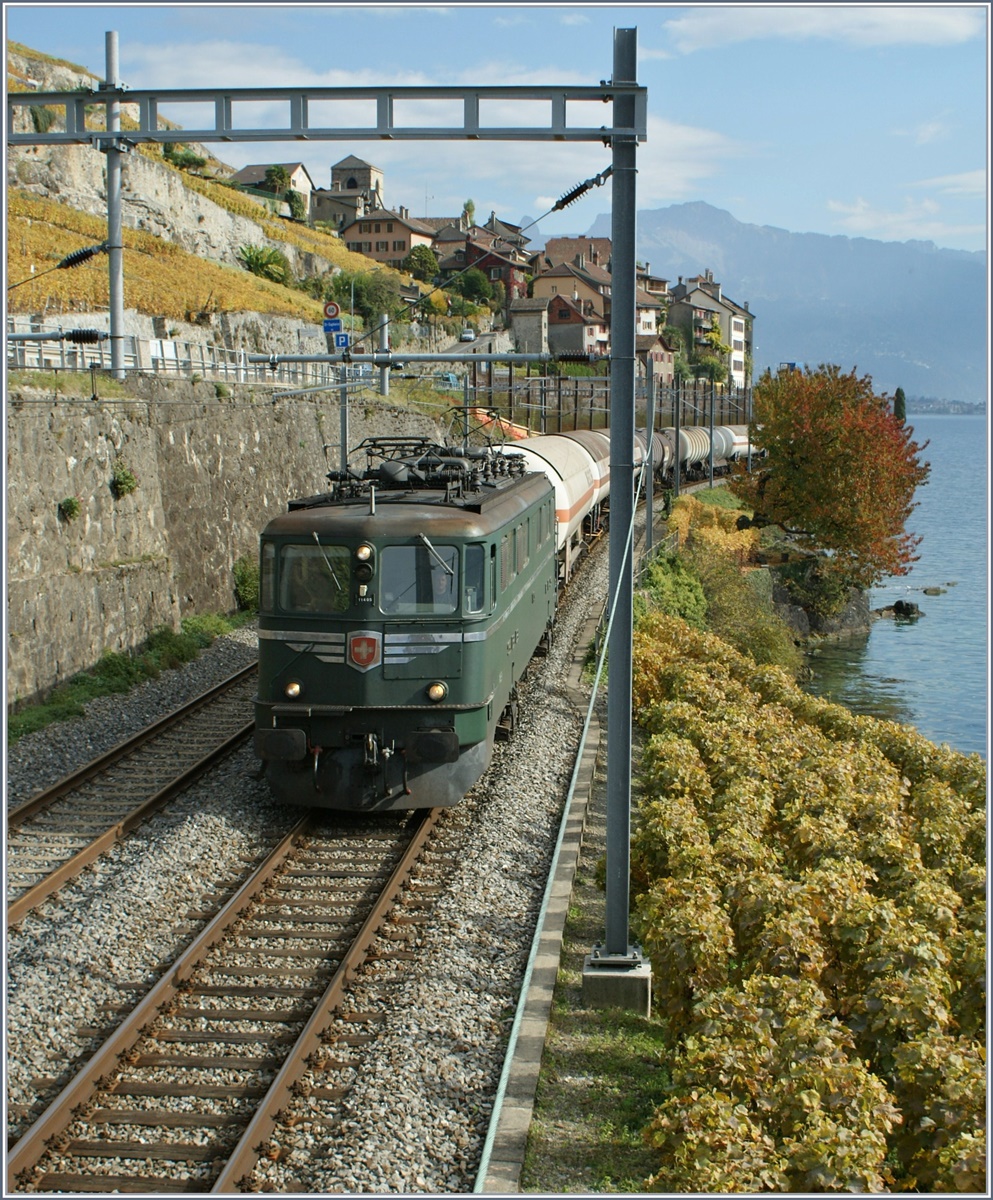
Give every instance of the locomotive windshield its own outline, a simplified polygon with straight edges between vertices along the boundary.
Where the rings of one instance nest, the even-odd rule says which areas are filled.
[[[315,545],[285,545],[281,547],[278,577],[279,609],[290,612],[323,613],[342,612],[350,607],[350,552],[344,547]]]
[[[385,546],[381,552],[380,569],[380,591],[382,612],[394,614],[451,614],[458,608],[459,592],[459,554],[457,546],[432,544],[410,546]]]

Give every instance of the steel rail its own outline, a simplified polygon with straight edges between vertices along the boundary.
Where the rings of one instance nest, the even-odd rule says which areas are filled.
[[[167,785],[152,793],[69,858],[62,861],[45,877],[26,889],[7,905],[7,927],[15,925],[29,912],[79,874],[146,819],[238,747],[250,736],[254,726],[254,720],[248,720],[236,731],[171,779]],[[222,694],[248,677],[258,669],[254,664],[231,676],[221,683],[114,748],[13,811],[8,818],[8,829],[20,829],[29,818],[42,812],[83,784],[90,781],[219,698]]]
[[[121,819],[117,821],[70,858],[63,861],[49,874],[23,892],[7,906],[7,927],[15,925],[30,911],[59,890],[155,812],[251,737],[255,721],[249,721],[244,726],[175,778],[166,786],[148,797]]]
[[[300,840],[312,834],[320,816],[309,812],[285,837],[159,981],[10,1150],[7,1161],[8,1191],[30,1187],[31,1173],[51,1148],[58,1152],[72,1122],[85,1113],[101,1090],[114,1090],[113,1077],[130,1058],[161,1012],[168,1011],[213,948],[223,941],[226,933],[271,886],[274,878],[290,858]],[[291,1095],[294,1081],[307,1066],[307,1060],[320,1045],[323,1033],[343,991],[363,961],[424,846],[434,830],[444,809],[431,809],[415,815],[407,846],[341,959],[298,1038],[277,1071],[275,1077],[215,1181],[213,1191],[236,1191],[258,1161],[258,1147],[265,1144],[278,1123],[281,1109]]]
[[[16,829],[26,819],[90,779],[106,770],[112,764],[126,757],[140,746],[183,720],[259,669],[256,662],[230,676],[191,701],[181,706],[119,743],[78,770],[67,775],[51,786],[10,811],[7,816],[8,830]]]
[[[324,1025],[340,1002],[345,988],[365,959],[383,921],[392,907],[423,847],[436,828],[444,809],[426,810],[411,842],[340,964],[315,1010],[277,1075],[212,1188],[211,1193],[224,1193],[248,1190],[248,1182],[261,1150],[278,1125],[282,1109],[292,1098],[293,1086],[306,1065],[306,1060],[320,1045]]]
[[[120,1061],[136,1044],[160,1011],[175,998],[202,958],[240,916],[287,858],[298,838],[309,832],[314,822],[313,814],[308,814],[282,839],[253,874],[205,927],[168,972],[162,976],[130,1014],[20,1138],[7,1156],[7,1186],[10,1193],[19,1191],[18,1181],[28,1173],[52,1143],[62,1135],[77,1113],[92,1099],[107,1076],[116,1070]]]

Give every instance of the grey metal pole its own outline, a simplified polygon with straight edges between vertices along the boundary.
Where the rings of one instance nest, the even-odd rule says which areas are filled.
[[[115,138],[107,145],[107,186],[109,285],[109,317],[111,349],[111,369],[114,379],[125,379],[124,360],[124,301],[122,207],[122,155],[119,139]],[[112,31],[105,34],[106,63],[106,88],[117,88],[119,84],[118,35]],[[120,103],[115,100],[106,105],[107,130],[118,133],[120,129]]]
[[[379,350],[386,353],[389,349],[389,317],[385,313],[381,315],[381,322],[379,330]],[[380,370],[380,382],[379,391],[382,396],[389,396],[389,366],[382,366]]]
[[[629,958],[630,831],[632,720],[632,550],[627,541],[634,503],[635,335],[636,138],[616,135],[612,140],[612,276],[610,490],[612,536],[609,545],[609,595],[616,598],[616,609],[608,647],[610,674],[608,694],[608,756],[606,846],[606,955]],[[613,83],[635,82],[637,72],[637,29],[616,29],[614,35]],[[617,96],[614,102],[618,126],[634,126],[634,99]]]
[[[713,489],[714,483],[714,421],[715,399],[715,381],[712,377],[710,392],[709,419],[710,446],[709,457],[709,486]]]
[[[683,379],[677,381],[675,392],[674,435],[675,449],[673,499],[678,499],[680,492],[680,446]]]
[[[647,362],[646,385],[646,423],[647,459],[645,495],[646,515],[645,552],[650,555],[653,548],[654,504],[654,460],[653,447],[655,412],[654,373],[652,367],[651,351],[649,352]]]
[[[340,437],[341,441],[340,458],[340,468],[342,472],[347,471],[349,450],[349,428],[347,382],[345,366],[342,364],[340,382]]]

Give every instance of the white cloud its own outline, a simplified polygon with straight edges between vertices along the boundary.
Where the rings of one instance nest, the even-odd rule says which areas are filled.
[[[924,145],[944,138],[948,132],[948,127],[942,120],[936,119],[920,124],[913,133],[916,145]]]
[[[900,45],[944,45],[957,44],[982,36],[985,30],[985,8],[949,5],[918,6],[908,5],[878,6],[855,4],[851,5],[699,6],[663,23],[663,28],[680,52],[687,53],[716,46],[760,39],[804,40],[818,38],[860,47]]]
[[[837,223],[841,230],[850,236],[860,236],[892,241],[929,240],[945,245],[951,240],[985,234],[985,224],[954,224],[940,218],[941,207],[936,201],[927,198],[919,200],[906,199],[902,211],[888,211],[874,207],[861,196],[852,202],[828,200],[827,209],[840,217]]]
[[[973,171],[937,177],[915,182],[911,186],[921,188],[929,188],[947,195],[982,199],[986,197],[987,181],[986,171],[981,169]]]

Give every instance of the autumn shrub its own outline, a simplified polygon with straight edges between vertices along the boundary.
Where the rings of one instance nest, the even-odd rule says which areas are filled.
[[[635,634],[635,711],[644,736],[641,778],[643,791],[632,838],[633,917],[637,935],[652,960],[656,991],[672,1045],[671,1084],[644,1136],[659,1153],[659,1168],[646,1185],[668,1191],[743,1190],[827,1191],[974,1190],[985,1171],[983,1040],[985,1036],[985,766],[980,757],[934,746],[911,729],[861,716],[804,694],[782,670],[756,662],[679,618],[654,611],[641,620]]]
[[[707,604],[707,624],[712,631],[740,651],[749,654],[759,663],[778,665],[795,677],[802,663],[802,654],[795,644],[792,631],[760,598],[740,570],[740,565],[728,550],[715,542],[694,538],[685,552],[689,562],[700,581]]]

